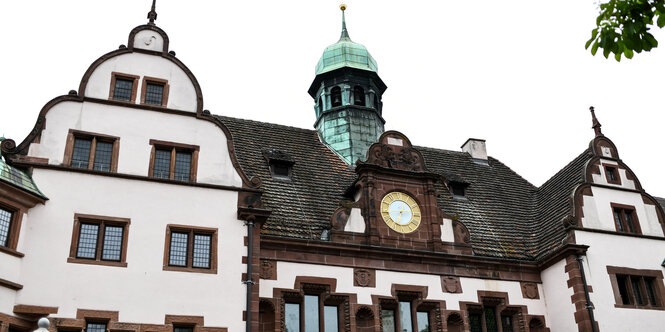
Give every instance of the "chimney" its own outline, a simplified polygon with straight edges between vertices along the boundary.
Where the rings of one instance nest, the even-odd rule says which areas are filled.
[[[486,148],[485,140],[481,139],[469,138],[461,147],[462,151],[469,153],[472,158],[478,163],[487,164],[487,160],[488,158]]]

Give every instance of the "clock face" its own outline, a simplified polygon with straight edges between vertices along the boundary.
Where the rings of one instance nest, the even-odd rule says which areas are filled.
[[[385,223],[392,229],[400,233],[410,233],[416,230],[420,224],[421,216],[421,211],[416,201],[408,195],[400,192],[392,192],[385,195],[381,202],[381,214]]]

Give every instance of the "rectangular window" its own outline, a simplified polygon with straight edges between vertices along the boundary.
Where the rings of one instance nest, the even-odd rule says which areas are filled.
[[[195,182],[197,169],[199,147],[194,145],[190,145],[168,142],[154,140],[150,140],[150,144],[153,145],[153,150],[149,168],[149,175],[150,177],[180,181],[191,182]]]
[[[296,303],[285,303],[285,328],[286,332],[300,332],[300,304]]]
[[[173,328],[173,332],[193,332],[194,330],[194,328],[192,327],[186,327],[178,326],[174,326]]]
[[[119,146],[119,138],[114,136],[85,132],[70,129],[65,149],[65,155],[63,159],[63,164],[76,168],[90,169],[99,171],[110,172],[116,172]]]
[[[109,99],[113,100],[129,102],[134,102],[136,98],[137,87],[139,76],[113,72],[111,79],[111,84],[110,88]]]
[[[329,332],[339,331],[339,321],[338,306],[325,305],[324,308],[324,331]]]
[[[417,312],[417,316],[418,332],[428,332],[430,331],[429,324],[429,314],[426,312]]]
[[[469,313],[469,318],[470,332],[483,332],[482,327],[482,315],[477,313]]]
[[[512,316],[501,315],[501,323],[503,332],[510,332],[514,331]]]
[[[657,270],[640,270],[620,267],[606,266],[608,271],[615,295],[616,307],[629,308],[655,308],[665,310],[663,306],[663,299],[665,295],[665,289],[663,285],[663,276],[661,271]]]
[[[304,311],[305,323],[305,332],[319,332],[319,297],[315,295],[304,295],[304,305],[305,313]]]
[[[86,325],[86,331],[84,332],[106,332],[107,324],[105,323],[94,323],[88,322]]]
[[[149,77],[144,77],[143,80],[141,95],[141,103],[148,105],[154,105],[164,107],[166,107],[168,98],[169,85],[167,80],[157,78]]]
[[[617,166],[611,165],[603,164],[605,172],[607,182],[611,184],[616,184],[620,185],[621,184],[621,180],[619,175],[618,168]]]
[[[396,332],[395,319],[395,310],[383,309],[381,311],[382,327],[383,325],[383,332]]]
[[[0,205],[0,252],[6,253],[18,257],[23,257],[23,254],[16,251],[21,223],[21,219],[23,214],[20,210],[16,209],[11,206]]]
[[[77,214],[75,216],[72,243],[68,262],[75,263],[83,263],[118,266],[126,266],[126,251],[128,235],[128,226],[131,220],[124,218],[108,217]]]
[[[636,215],[635,208],[632,206],[617,204],[613,203],[611,204],[615,228],[617,232],[623,232],[641,234],[641,229]]]
[[[399,309],[400,321],[401,331],[404,332],[412,332],[411,306],[411,302],[401,301],[399,303]]]
[[[468,312],[470,332],[499,332],[499,323],[504,324],[498,320],[496,307],[492,306],[475,306],[470,309],[469,314]]]
[[[165,254],[164,270],[171,270],[193,272],[212,273],[216,273],[216,251],[217,229],[208,228],[174,225],[167,225],[167,238]]]
[[[0,246],[5,247],[9,247],[10,233],[12,227],[13,212],[0,208]]]

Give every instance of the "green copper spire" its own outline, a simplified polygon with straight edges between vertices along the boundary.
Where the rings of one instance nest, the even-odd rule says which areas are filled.
[[[326,48],[316,67],[316,75],[328,72],[343,67],[350,67],[375,72],[379,71],[376,62],[363,45],[351,41],[346,27],[345,16],[346,4],[339,7],[342,11],[342,30],[340,38],[338,42]]]

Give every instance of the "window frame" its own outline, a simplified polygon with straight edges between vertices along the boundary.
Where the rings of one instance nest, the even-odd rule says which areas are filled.
[[[135,103],[138,87],[138,83],[141,76],[127,74],[118,72],[112,72],[111,77],[109,95],[109,100],[125,103]],[[117,99],[114,98],[115,86],[117,78],[129,80],[133,81],[132,87],[132,91],[131,96],[129,101]]]
[[[11,205],[7,204],[4,200],[0,199],[0,208],[10,213],[11,213],[10,222],[7,237],[7,245],[5,246],[0,245],[0,251],[7,254],[18,257],[22,257],[25,255],[17,251],[16,252],[21,227],[22,219],[24,211]]]
[[[422,300],[426,295],[426,287],[418,286],[399,285],[393,284],[393,288],[398,288],[393,291],[393,297],[389,298],[380,298],[378,312],[380,323],[382,327],[384,323],[383,311],[391,311],[394,319],[394,327],[396,332],[403,331],[402,324],[401,309],[400,307],[402,302],[409,303],[410,311],[411,325],[410,329],[414,332],[418,332],[418,312],[427,313],[427,325],[430,332],[435,331],[440,328],[434,320],[436,310],[439,310],[439,305],[435,302]]]
[[[120,137],[72,129],[70,129],[68,133],[63,160],[63,165],[79,169],[93,170],[99,172],[103,172],[116,173],[117,171],[119,153]],[[75,141],[77,138],[82,139],[87,139],[91,140],[91,144],[89,153],[88,168],[81,168],[72,166]],[[112,148],[111,161],[109,171],[98,170],[94,170],[94,162],[96,154],[96,150],[97,142],[101,142],[112,143]]]
[[[615,300],[614,307],[619,308],[638,309],[665,310],[665,286],[663,283],[663,276],[662,271],[658,270],[635,269],[631,268],[611,266],[606,266]],[[642,294],[645,298],[647,304],[643,305],[637,305],[630,278],[639,278]],[[624,276],[628,279],[626,292],[627,291],[629,298],[629,304],[623,304],[623,299],[619,289],[618,276]],[[656,305],[652,304],[646,289],[646,279],[653,279],[653,290],[654,296],[658,304]]]
[[[168,224],[166,227],[163,266],[163,271],[176,271],[202,273],[217,274],[217,264],[218,258],[217,254],[218,238],[218,229],[214,228],[186,225]],[[175,266],[169,265],[171,240],[171,235],[173,232],[180,233],[189,233],[186,260],[186,266]],[[193,253],[194,235],[207,235],[211,236],[210,253],[210,268],[193,267]]]
[[[164,79],[156,78],[154,77],[144,76],[142,80],[141,89],[141,93],[140,104],[143,105],[153,106],[160,107],[166,107],[168,102],[169,88],[168,80]],[[159,85],[163,86],[163,88],[161,104],[146,103],[145,99],[147,91],[147,85],[149,84]]]
[[[622,233],[635,234],[642,234],[640,225],[635,206],[615,203],[610,203],[612,219],[612,222],[615,228],[616,232]],[[621,224],[624,230],[620,230],[616,222],[614,214],[616,210],[621,210],[620,220],[621,218]],[[626,216],[626,211],[631,211],[631,223],[633,227],[633,232],[629,231],[628,222]]]
[[[193,145],[150,139],[148,143],[152,146],[149,165],[148,177],[164,180],[169,180],[173,181],[195,183],[197,180],[197,176],[198,160],[200,147],[197,145]],[[154,171],[156,152],[157,149],[171,150],[169,175],[169,179],[159,178],[154,177]],[[176,152],[187,152],[191,153],[190,173],[190,177],[188,181],[175,180],[175,170]]]
[[[622,184],[620,175],[618,165],[608,164],[603,163],[602,165],[604,170],[606,180],[608,184],[620,185]],[[610,175],[608,174],[612,173],[615,180],[611,180]]]
[[[129,226],[132,221],[128,218],[124,218],[75,213],[74,218],[74,222],[69,256],[67,260],[68,263],[88,264],[121,267],[127,267],[127,260],[126,262],[129,230]],[[106,260],[102,260],[103,245],[105,230],[106,226],[119,226],[123,228],[123,233],[121,246],[120,261]],[[81,227],[81,224],[99,224],[97,236],[96,250],[94,259],[77,257]]]

